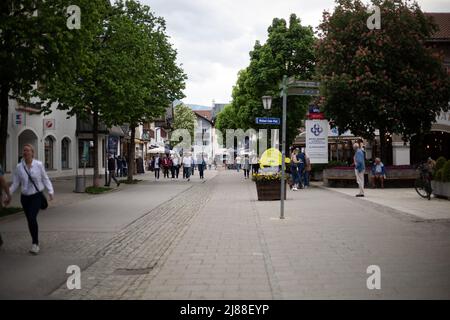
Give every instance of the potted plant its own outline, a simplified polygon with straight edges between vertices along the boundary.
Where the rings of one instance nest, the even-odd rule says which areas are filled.
[[[281,173],[259,173],[252,175],[252,179],[255,183],[257,188],[258,200],[262,201],[281,200]],[[285,178],[286,178],[285,182],[284,199],[286,199],[286,184],[288,176],[286,173]]]
[[[436,163],[435,171],[433,177],[432,184],[433,194],[437,196],[443,197],[450,198],[450,160],[446,161],[444,157],[440,157]]]

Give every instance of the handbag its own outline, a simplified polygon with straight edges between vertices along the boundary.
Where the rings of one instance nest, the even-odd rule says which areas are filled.
[[[39,190],[36,185],[30,174],[26,168],[25,165],[23,165],[24,169],[35,188],[38,192],[40,194],[41,200],[41,204],[40,209],[44,210],[48,208],[48,203],[47,199],[44,194],[43,192],[39,191]]]

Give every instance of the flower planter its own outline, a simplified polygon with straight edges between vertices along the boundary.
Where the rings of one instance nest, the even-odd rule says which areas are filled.
[[[448,199],[450,199],[450,182],[442,182],[433,180],[431,181],[432,191],[433,189],[432,193],[437,196],[440,197],[444,197]]]
[[[258,198],[259,201],[266,201],[281,200],[281,182],[276,180],[272,181],[255,181],[257,190]],[[286,184],[286,180],[285,182],[284,199],[286,199],[286,191],[287,187]]]

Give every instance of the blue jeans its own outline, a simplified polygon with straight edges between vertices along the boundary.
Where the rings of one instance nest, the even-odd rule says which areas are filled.
[[[303,182],[304,186],[309,186],[310,174],[310,172],[305,170],[304,170],[303,177]]]
[[[297,165],[292,165],[291,168],[291,172],[294,185],[297,185],[297,187],[300,183],[300,177]]]
[[[41,197],[40,192],[32,195],[28,196],[21,194],[21,203],[25,213],[28,225],[29,231],[31,235],[32,239],[32,244],[39,245],[38,233],[38,229],[37,216],[39,212],[41,204]]]

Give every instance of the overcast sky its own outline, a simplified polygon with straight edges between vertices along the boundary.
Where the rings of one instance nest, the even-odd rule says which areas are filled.
[[[323,9],[332,11],[334,7],[334,0],[191,0],[139,0],[143,3],[149,5],[154,13],[165,18],[167,25],[167,31],[172,43],[178,52],[178,60],[188,77],[185,93],[186,97],[183,102],[211,106],[213,99],[218,103],[228,103],[231,99],[232,88],[236,81],[238,71],[248,66],[249,62],[249,52],[253,47],[255,41],[259,40],[264,43],[267,37],[267,29],[274,17],[287,19],[291,13],[296,13],[301,20],[303,25],[310,25],[316,28],[321,21]],[[450,12],[450,0],[418,0],[422,10],[430,12]]]

